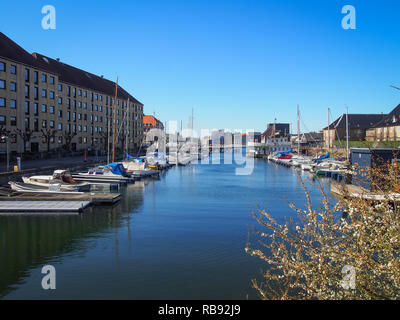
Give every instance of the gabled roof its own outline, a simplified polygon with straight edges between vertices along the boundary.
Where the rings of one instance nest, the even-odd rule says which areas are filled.
[[[32,55],[35,59],[37,64],[43,69],[58,75],[61,81],[69,84],[78,86],[89,89],[94,91],[101,92],[112,97],[115,95],[115,82],[109,80],[64,63],[38,53],[33,53]],[[142,105],[142,104],[123,89],[122,87],[118,86],[118,98],[127,100],[129,96],[130,101]]]
[[[387,115],[381,114],[348,114],[348,123],[350,129],[366,129],[371,128],[381,121]],[[346,128],[346,114],[342,114],[342,116],[337,119],[329,125],[329,129]],[[328,128],[327,126],[322,130],[327,130]]]
[[[379,127],[393,126],[397,126],[400,125],[400,104],[392,110],[388,115],[385,115],[383,119],[374,126],[374,128]]]
[[[33,66],[37,68],[36,61],[31,54],[26,51],[5,35],[0,32],[0,57],[1,57],[23,64]]]
[[[0,57],[41,70],[58,75],[60,80],[66,83],[102,93],[114,97],[115,93],[115,82],[106,79],[85,71],[37,53],[30,54],[0,31]],[[131,102],[144,106],[126,91],[122,87],[118,86],[118,98],[126,100],[129,98]]]
[[[156,126],[158,119],[157,120],[154,116],[150,115],[144,115],[143,118],[143,124],[148,124],[152,126]]]
[[[286,136],[290,135],[290,124],[282,123],[277,123],[275,124],[268,124],[268,126],[267,128],[262,135],[262,137],[266,137],[269,138],[274,136],[274,131],[276,136]]]

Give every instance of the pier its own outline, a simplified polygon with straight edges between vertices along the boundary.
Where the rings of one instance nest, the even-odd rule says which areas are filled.
[[[43,201],[37,200],[2,200],[0,203],[0,215],[31,214],[39,213],[42,214],[78,214],[88,207],[92,203],[90,201],[68,200],[47,200]]]

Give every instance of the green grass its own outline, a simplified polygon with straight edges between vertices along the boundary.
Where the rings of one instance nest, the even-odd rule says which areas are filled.
[[[383,141],[379,142],[363,141],[349,141],[349,147],[352,148],[396,148],[400,147],[400,141]],[[340,148],[346,148],[346,142],[344,141],[340,141],[342,142],[335,141],[335,147]]]

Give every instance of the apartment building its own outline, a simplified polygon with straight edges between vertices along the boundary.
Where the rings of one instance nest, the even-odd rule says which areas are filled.
[[[164,126],[162,122],[160,121],[155,117],[151,115],[144,115],[143,119],[143,123],[144,131],[147,132],[151,129],[153,128],[157,128],[163,130],[164,130]]]
[[[112,143],[114,117],[113,110],[116,110],[115,119],[116,147],[122,150],[127,146],[129,151],[139,147],[143,139],[143,104],[118,85],[116,106],[114,106],[115,86],[114,82],[64,63],[57,59],[53,59],[38,53],[30,54],[0,32],[0,153],[5,153],[7,148],[12,153],[30,152],[34,153],[61,150],[73,151],[90,150],[107,151],[107,142]]]

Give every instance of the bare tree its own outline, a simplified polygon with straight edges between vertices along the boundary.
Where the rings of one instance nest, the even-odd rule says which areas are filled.
[[[30,141],[34,136],[34,133],[31,129],[27,128],[23,129],[25,130],[17,129],[16,128],[15,133],[19,136],[20,136],[23,141],[23,153],[26,153],[26,143]]]
[[[42,134],[41,138],[42,138],[46,140],[47,148],[47,153],[51,152],[50,151],[50,146],[51,138],[54,138],[55,136],[56,130],[54,129],[43,129],[41,130]]]
[[[76,132],[66,131],[64,131],[62,135],[63,138],[65,142],[63,146],[63,148],[67,151],[71,151],[71,144],[73,139],[77,134]]]

